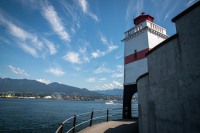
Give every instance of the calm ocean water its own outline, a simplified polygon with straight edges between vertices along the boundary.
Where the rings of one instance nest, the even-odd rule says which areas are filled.
[[[105,101],[75,101],[59,100],[55,100],[33,99],[1,99],[0,97],[0,133],[7,133],[11,132],[16,133],[36,133],[34,132],[41,133],[39,132],[44,133],[44,132],[51,133],[55,132],[60,123],[61,123],[66,119],[74,115],[75,114],[80,114],[85,112],[89,112],[93,110],[112,108],[122,108],[122,101],[116,101],[115,104],[105,104]],[[83,120],[89,119],[89,116],[85,116],[82,118],[78,119],[79,122]],[[137,104],[133,104],[133,108],[137,108]],[[118,112],[121,113],[121,110]],[[106,113],[105,111],[104,116]]]

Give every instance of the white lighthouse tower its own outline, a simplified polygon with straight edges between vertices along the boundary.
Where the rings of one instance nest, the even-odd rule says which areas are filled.
[[[139,76],[147,72],[147,59],[145,58],[145,54],[150,50],[168,37],[166,34],[166,29],[154,23],[154,19],[152,16],[142,13],[141,15],[134,19],[134,21],[135,27],[132,28],[125,32],[125,37],[122,41],[125,43],[124,58],[124,95],[123,100],[124,98],[123,109],[123,117],[126,118],[130,118],[131,116],[131,101],[133,93],[137,92],[136,80]]]

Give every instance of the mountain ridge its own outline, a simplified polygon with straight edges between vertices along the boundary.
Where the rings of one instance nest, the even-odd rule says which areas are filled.
[[[96,92],[100,93],[101,94],[114,96],[119,95],[123,95],[123,89],[113,88],[115,89],[107,90],[97,90]]]
[[[46,84],[35,80],[23,79],[22,79],[0,78],[0,92],[8,92],[8,91],[24,93],[30,93],[47,94],[52,94],[56,92],[61,93],[63,93],[70,96],[100,96],[104,95],[97,92],[88,90],[84,88],[84,89],[63,84],[57,83],[58,82],[53,82],[49,84]]]

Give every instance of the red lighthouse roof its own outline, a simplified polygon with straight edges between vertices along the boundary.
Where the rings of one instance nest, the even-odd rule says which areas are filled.
[[[144,20],[148,20],[152,22],[154,21],[154,17],[151,16],[147,14],[147,15],[143,12],[142,11],[141,15],[134,19],[134,24],[137,25],[140,23],[146,21]]]

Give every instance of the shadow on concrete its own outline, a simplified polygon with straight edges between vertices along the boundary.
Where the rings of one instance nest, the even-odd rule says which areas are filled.
[[[138,123],[133,123],[131,124],[125,124],[118,126],[114,128],[110,128],[105,131],[104,133],[139,133]]]

